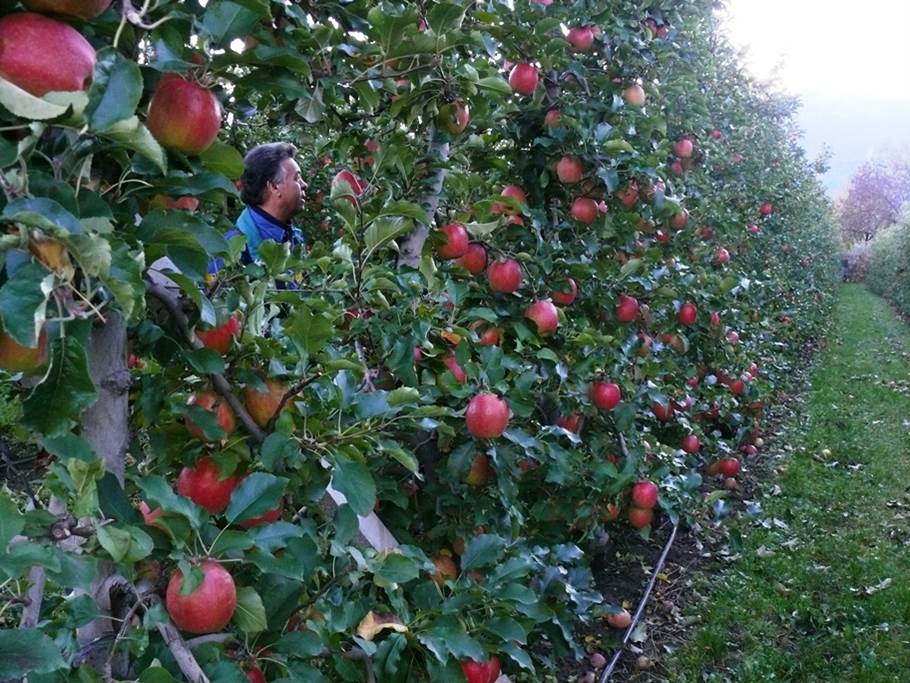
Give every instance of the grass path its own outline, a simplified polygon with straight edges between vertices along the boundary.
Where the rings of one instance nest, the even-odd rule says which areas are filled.
[[[800,417],[794,419],[787,440],[793,449],[777,479],[767,482],[762,515],[740,521],[741,558],[719,574],[705,576],[696,587],[707,596],[690,609],[700,619],[689,643],[662,663],[667,681],[752,683],[772,681],[861,683],[910,680],[910,329],[893,315],[885,303],[859,286],[844,286],[836,320],[837,334],[812,377],[812,388]]]

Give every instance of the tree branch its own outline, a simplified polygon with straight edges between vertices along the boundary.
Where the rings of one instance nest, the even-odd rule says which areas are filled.
[[[419,266],[424,243],[429,235],[429,226],[433,223],[435,214],[438,208],[443,185],[447,170],[440,165],[428,183],[426,192],[418,203],[426,210],[427,218],[426,223],[420,224],[415,228],[401,247],[398,266],[409,266],[415,268]],[[449,143],[437,138],[435,126],[431,126],[430,131],[431,140],[428,151],[430,158],[434,158],[441,164],[449,160]]]

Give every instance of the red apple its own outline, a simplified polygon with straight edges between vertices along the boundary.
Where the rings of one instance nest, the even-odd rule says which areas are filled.
[[[619,403],[621,399],[621,389],[616,383],[597,381],[591,384],[589,391],[590,398],[597,408],[606,412],[613,410]]]
[[[217,351],[223,355],[229,352],[232,344],[233,339],[239,336],[242,328],[239,318],[233,314],[225,322],[217,326],[207,330],[197,330],[196,335],[205,347]]]
[[[248,519],[240,523],[241,527],[248,529],[257,527],[262,525],[274,523],[279,520],[284,508],[284,501],[282,498],[279,502],[276,508],[267,512],[260,516]]]
[[[665,422],[669,421],[673,418],[674,410],[672,403],[669,403],[665,405],[657,402],[653,403],[651,408],[652,412],[660,421]]]
[[[573,47],[576,51],[585,52],[590,50],[594,42],[594,32],[591,27],[584,26],[582,27],[575,27],[569,30],[566,39]]]
[[[468,473],[464,481],[471,486],[478,487],[483,487],[491,480],[494,474],[489,457],[483,453],[477,453],[472,462]]]
[[[715,259],[718,263],[723,264],[727,263],[730,259],[730,255],[729,251],[725,248],[719,247],[715,254]]]
[[[697,307],[691,303],[685,303],[680,308],[677,317],[678,322],[683,325],[688,326],[695,324],[698,312]]]
[[[655,236],[656,241],[660,243],[665,244],[669,243],[672,239],[672,235],[664,230],[660,229],[656,231]]]
[[[510,72],[508,81],[513,91],[521,95],[528,96],[533,94],[537,87],[539,80],[538,69],[530,64],[520,63],[514,66]]]
[[[644,509],[650,509],[655,506],[658,498],[659,490],[656,484],[647,480],[636,482],[632,489],[632,501],[634,506]]]
[[[740,339],[738,332],[732,330],[726,333],[726,338],[731,345],[735,345],[739,343]]]
[[[499,293],[512,293],[518,289],[522,280],[522,273],[520,265],[515,259],[498,259],[489,265],[487,269],[487,275],[488,281],[492,290]]]
[[[542,336],[550,334],[557,329],[559,321],[558,314],[558,310],[554,304],[548,300],[540,300],[531,304],[526,311],[526,317],[533,321],[536,325],[538,334]]]
[[[565,155],[556,164],[555,169],[558,179],[565,184],[573,184],[579,182],[583,176],[583,165],[581,161],[577,156],[571,155]]]
[[[222,478],[219,469],[211,458],[205,456],[198,459],[194,468],[184,467],[179,474],[176,483],[176,492],[189,498],[214,515],[223,511],[229,503],[232,494],[239,482],[239,478],[233,475]]]
[[[623,92],[622,96],[626,105],[638,107],[644,106],[646,99],[646,93],[642,86],[638,84],[634,84],[627,87]]]
[[[205,579],[188,595],[180,595],[184,577],[179,569],[172,576],[168,584],[166,594],[166,608],[174,624],[183,631],[199,634],[220,631],[228,624],[236,608],[236,586],[230,574],[222,565],[212,560],[207,560],[200,565]]]
[[[681,159],[686,159],[692,156],[694,149],[694,145],[691,139],[685,137],[677,140],[673,145],[673,153]]]
[[[578,291],[577,284],[573,278],[566,278],[565,283],[560,290],[554,291],[552,294],[552,298],[554,302],[560,305],[565,306],[571,305],[576,300]]]
[[[478,320],[470,325],[470,329],[478,331],[479,336],[478,343],[483,346],[492,346],[498,344],[501,338],[501,330],[493,325],[489,324],[482,320]]]
[[[544,119],[544,125],[550,128],[558,127],[561,122],[561,115],[559,109],[551,109],[546,112]]]
[[[562,428],[575,433],[580,433],[583,423],[583,415],[576,413],[569,416],[558,418],[557,425]]]
[[[201,392],[190,397],[189,404],[194,404],[214,414],[219,424],[228,436],[234,431],[236,425],[234,412],[224,398],[213,392]],[[186,420],[187,429],[197,438],[203,441],[207,440],[202,429],[198,426],[187,415]]]
[[[220,130],[222,113],[221,106],[218,100],[212,92],[200,85],[179,75],[169,73],[162,76],[150,102],[146,124],[149,130],[161,145],[169,149],[191,155],[198,154],[206,150],[214,141]]]
[[[676,230],[681,230],[686,227],[690,215],[686,209],[682,209],[674,214],[670,223],[671,227]]]
[[[716,311],[711,313],[710,320],[710,327],[718,327],[721,322],[720,314]]]
[[[0,76],[33,95],[40,97],[52,91],[72,92],[85,90],[90,83],[95,65],[95,50],[81,34],[66,23],[38,14],[22,12],[7,15],[0,20]]]
[[[688,434],[682,438],[682,448],[686,453],[695,454],[699,452],[701,444],[697,436],[693,434]]]
[[[769,202],[765,202],[761,204],[759,212],[760,217],[766,217],[772,214],[774,210],[773,204]]]
[[[266,427],[276,413],[287,390],[287,386],[283,383],[272,379],[266,379],[264,383],[266,387],[265,391],[261,391],[251,384],[245,387],[243,394],[244,405],[252,418],[260,427]]]
[[[448,103],[440,107],[437,119],[437,123],[452,135],[459,135],[465,130],[470,120],[469,108],[465,103],[457,101],[457,102]]]
[[[641,529],[650,525],[653,519],[653,509],[644,509],[633,506],[629,508],[628,517],[631,526],[637,529]]]
[[[628,184],[616,192],[616,196],[624,207],[629,208],[633,208],[639,200],[639,193],[636,181],[630,180]]]
[[[740,470],[740,461],[734,457],[727,457],[718,461],[718,471],[726,477],[736,477]]]
[[[493,683],[500,677],[501,669],[499,660],[496,656],[492,656],[487,662],[478,662],[474,660],[461,660],[461,666],[466,682],[467,683]]]
[[[573,202],[570,209],[570,213],[573,218],[581,223],[590,225],[594,223],[598,215],[598,205],[593,199],[586,197],[578,197]]]
[[[639,302],[633,297],[626,295],[620,295],[615,309],[615,313],[617,320],[623,323],[627,323],[636,320],[639,314],[640,310]]]
[[[488,257],[487,250],[484,245],[478,242],[473,242],[468,245],[466,252],[455,263],[464,268],[473,274],[478,274],[486,270]]]
[[[730,383],[729,388],[733,395],[738,396],[744,393],[745,389],[745,383],[741,379],[737,379]]]
[[[505,430],[509,420],[509,407],[505,400],[492,393],[479,393],[472,398],[468,405],[465,415],[466,425],[470,434],[476,438],[498,438]]]
[[[112,0],[23,0],[23,5],[28,9],[35,12],[61,15],[77,19],[87,20],[95,18],[104,12],[111,4]]]
[[[267,679],[262,671],[257,665],[253,664],[252,666],[245,671],[245,673],[250,683],[267,683]]]
[[[452,353],[443,357],[443,363],[446,367],[453,375],[457,383],[462,384],[466,381],[466,374],[459,364],[456,358]]]
[[[469,246],[469,236],[465,226],[459,223],[449,223],[438,231],[444,235],[445,241],[438,245],[436,252],[439,257],[443,259],[454,259],[462,257],[467,253]]]
[[[500,196],[505,197],[509,197],[515,200],[520,204],[527,204],[527,198],[525,193],[522,188],[516,185],[509,185],[504,187]],[[502,212],[509,214],[516,214],[515,210],[508,207],[502,208]]]
[[[608,624],[613,628],[620,629],[627,629],[631,623],[631,615],[626,609],[619,609],[618,611],[609,613],[606,618]]]
[[[713,129],[710,133],[711,138],[715,140],[720,140],[723,136],[722,132],[717,129]]]
[[[332,178],[331,183],[332,192],[342,183],[346,183],[354,197],[360,197],[367,187],[361,179],[349,170],[345,169],[340,171]],[[339,196],[346,197],[350,200],[350,195],[347,194],[347,190],[344,190],[345,194]]]

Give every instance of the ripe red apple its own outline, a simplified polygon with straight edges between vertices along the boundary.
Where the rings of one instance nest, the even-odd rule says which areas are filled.
[[[365,183],[357,176],[349,170],[345,169],[340,171],[332,178],[331,183],[332,192],[342,183],[347,184],[354,197],[358,197],[363,194],[366,188]],[[350,195],[345,194],[340,197],[346,197],[350,201]]]
[[[274,523],[279,520],[284,508],[284,499],[278,501],[279,502],[276,508],[267,512],[260,516],[248,519],[240,523],[241,526],[247,529],[254,528],[262,525]]]
[[[522,280],[522,273],[520,265],[515,259],[498,259],[487,267],[487,276],[491,289],[496,292],[501,293],[512,293],[518,289]]]
[[[608,624],[613,628],[620,629],[627,629],[631,623],[631,615],[626,609],[619,609],[618,611],[609,613],[606,618]]]
[[[448,354],[443,359],[443,363],[446,367],[453,375],[457,383],[462,384],[466,382],[466,374],[459,364],[456,358],[453,354]]]
[[[93,19],[103,13],[110,5],[112,0],[23,0],[23,5],[28,9],[35,12],[60,15],[85,20]]]
[[[458,575],[458,569],[449,551],[443,551],[433,559],[433,563],[436,569],[436,571],[432,577],[434,581],[438,586],[443,587],[446,580],[455,580]]]
[[[664,230],[660,229],[655,232],[655,238],[658,243],[665,244],[669,243],[672,239],[672,235],[668,232]]]
[[[631,526],[637,529],[641,529],[651,524],[653,517],[653,509],[644,509],[633,506],[629,508],[628,517]]]
[[[711,138],[715,140],[720,140],[723,136],[722,132],[721,131],[717,129],[713,129],[710,134]]]
[[[575,433],[580,433],[583,423],[583,415],[576,413],[569,416],[558,418],[557,425],[562,428]]]
[[[573,202],[570,209],[571,216],[576,220],[584,224],[593,224],[597,218],[598,214],[598,205],[593,199],[586,197],[578,197]]]
[[[233,339],[239,336],[242,328],[239,318],[233,314],[224,323],[207,330],[197,330],[196,335],[205,347],[216,351],[222,354],[228,353],[231,347]]]
[[[220,103],[213,93],[199,84],[175,74],[168,73],[163,75],[149,105],[148,116],[146,122],[148,129],[160,144],[169,149],[190,155],[199,154],[207,149],[217,137],[221,124],[222,111]]]
[[[750,223],[747,227],[748,231],[752,234],[757,234],[761,231],[758,225],[754,223]]]
[[[577,156],[571,155],[565,155],[556,164],[555,169],[558,179],[565,184],[573,184],[579,182],[583,176],[583,165],[581,161]]]
[[[683,325],[688,326],[695,324],[698,312],[697,307],[691,303],[685,303],[680,308],[677,317],[678,322]]]
[[[551,109],[546,112],[544,119],[544,125],[550,128],[558,127],[561,122],[561,115],[559,109]]]
[[[615,309],[615,313],[617,320],[623,323],[631,322],[637,319],[640,311],[640,306],[638,301],[633,297],[626,295],[620,295]]]
[[[538,334],[542,336],[550,334],[557,329],[559,321],[558,314],[558,310],[554,304],[548,300],[540,300],[531,304],[526,311],[526,317],[533,321],[536,325]]]
[[[467,253],[469,246],[469,236],[465,226],[459,223],[449,223],[441,228],[439,232],[443,234],[446,240],[437,247],[436,254],[443,259],[453,259],[462,257]]]
[[[725,248],[719,247],[715,254],[715,259],[718,263],[723,264],[727,263],[730,259],[730,255],[729,251]]]
[[[552,298],[554,302],[560,305],[565,306],[571,305],[576,300],[578,291],[577,284],[573,278],[566,278],[565,283],[560,290],[554,291],[552,294]]]
[[[718,327],[721,321],[719,312],[715,311],[711,313],[710,320],[710,327]]]
[[[190,397],[189,404],[194,404],[214,414],[219,424],[228,436],[234,431],[236,425],[234,413],[225,399],[213,392],[201,392]],[[186,425],[191,434],[203,441],[207,440],[202,429],[186,416]]]
[[[489,324],[482,320],[478,320],[470,325],[470,329],[478,331],[479,336],[478,343],[483,346],[490,346],[498,344],[501,338],[501,329]]]
[[[468,245],[466,252],[455,263],[464,268],[473,274],[478,274],[486,270],[488,257],[487,250],[484,245],[478,242],[473,242]]]
[[[589,391],[590,398],[597,408],[605,412],[613,410],[619,403],[622,397],[620,388],[616,383],[597,381],[591,384]]]
[[[659,492],[657,485],[652,482],[647,480],[636,482],[632,489],[632,501],[634,506],[644,509],[651,509],[656,505]]]
[[[739,343],[740,339],[738,332],[732,330],[726,333],[726,338],[729,343],[734,346]]]
[[[479,393],[472,398],[468,405],[465,415],[466,425],[470,434],[476,438],[498,438],[505,430],[509,420],[509,407],[505,400],[492,393]]]
[[[651,408],[652,412],[660,421],[665,422],[669,421],[673,418],[674,410],[672,403],[669,403],[665,405],[654,401]]]
[[[173,574],[168,584],[166,594],[166,608],[174,624],[183,631],[199,634],[220,631],[228,624],[236,608],[236,586],[230,574],[222,565],[212,560],[206,560],[200,565],[205,578],[189,595],[180,595],[184,577],[179,569]]]
[[[197,460],[195,468],[185,467],[179,473],[176,484],[177,493],[189,498],[213,514],[217,514],[223,511],[229,503],[232,494],[239,482],[239,478],[233,475],[222,478],[219,469],[213,460],[206,455]]]
[[[772,214],[774,210],[773,204],[769,202],[765,202],[761,204],[759,212],[760,217],[764,217],[768,216]]]
[[[524,63],[519,63],[514,66],[511,71],[508,80],[509,84],[514,92],[526,96],[532,95],[537,88],[539,80],[538,69],[531,65]]]
[[[245,673],[250,683],[267,683],[267,679],[262,671],[257,665],[253,664],[252,666],[245,671]]]
[[[744,393],[745,389],[745,383],[741,379],[737,379],[730,383],[729,388],[733,395],[738,396]]]
[[[686,227],[690,215],[686,209],[682,209],[674,214],[671,220],[671,227],[676,230],[681,230]]]
[[[43,327],[38,336],[36,348],[32,348],[21,345],[10,335],[4,330],[0,330],[0,368],[10,373],[17,373],[21,372],[30,373],[35,371],[44,366],[47,359],[47,334]]]
[[[272,379],[265,379],[266,391],[260,391],[254,385],[249,385],[244,389],[243,396],[244,405],[252,418],[260,427],[266,427],[276,413],[287,390],[287,386],[283,383]]]
[[[437,124],[453,135],[459,135],[465,130],[470,120],[469,108],[464,102],[456,101],[457,102],[448,103],[440,107],[437,119]]]
[[[39,98],[52,91],[72,92],[85,90],[90,83],[95,65],[95,50],[81,34],[66,23],[38,14],[22,12],[7,15],[0,20],[0,76]]]
[[[726,477],[736,477],[740,470],[740,463],[738,459],[734,457],[729,457],[718,460],[718,471]]]
[[[505,197],[509,197],[515,200],[520,204],[527,204],[527,198],[525,193],[522,188],[516,185],[508,185],[503,188],[500,196]],[[502,212],[509,213],[515,213],[515,211],[507,207]]]
[[[695,454],[699,452],[701,444],[697,436],[693,434],[688,434],[682,438],[682,448],[686,453]]]
[[[494,683],[500,676],[501,668],[499,659],[495,656],[491,656],[489,660],[485,662],[478,662],[474,660],[461,660],[461,666],[466,682],[467,683]]]
[[[626,105],[638,107],[644,106],[646,99],[646,93],[642,86],[638,84],[634,84],[627,87],[623,92],[622,96]]]
[[[694,149],[694,145],[691,139],[686,137],[683,137],[674,142],[673,147],[673,152],[679,159],[687,159],[692,156]]]
[[[594,42],[594,32],[591,27],[584,26],[582,27],[575,27],[569,30],[566,39],[573,47],[576,51],[583,52],[590,50]]]
[[[624,207],[629,208],[634,208],[640,197],[637,183],[633,179],[623,187],[616,192],[616,196]]]
[[[477,453],[472,461],[471,466],[465,480],[466,483],[475,487],[483,487],[492,479],[494,472],[491,466],[489,457],[483,453]]]

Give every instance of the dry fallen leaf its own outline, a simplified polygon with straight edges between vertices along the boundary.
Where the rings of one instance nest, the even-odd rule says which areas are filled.
[[[363,619],[358,626],[356,632],[358,636],[368,641],[372,641],[378,634],[387,629],[396,631],[400,633],[406,633],[408,630],[398,616],[392,613],[375,613],[371,610]]]

